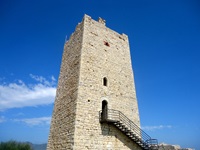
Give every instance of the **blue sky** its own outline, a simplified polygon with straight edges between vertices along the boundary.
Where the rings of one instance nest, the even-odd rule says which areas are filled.
[[[196,0],[126,0],[110,1],[100,0],[91,1],[87,0],[81,1],[71,1],[61,0],[57,1],[49,0],[36,0],[32,1],[22,0],[1,0],[0,3],[0,109],[0,141],[6,141],[11,139],[21,141],[29,141],[35,143],[43,143],[47,142],[53,105],[59,72],[65,38],[70,36],[78,22],[81,22],[83,15],[87,14],[96,20],[100,17],[104,18],[108,27],[120,33],[124,33],[128,35],[131,49],[132,62],[134,70],[135,80],[142,128],[153,137],[158,139],[160,143],[177,144],[183,147],[188,147],[200,149],[200,121],[199,117],[200,113],[200,94],[199,90],[200,76],[200,2]]]

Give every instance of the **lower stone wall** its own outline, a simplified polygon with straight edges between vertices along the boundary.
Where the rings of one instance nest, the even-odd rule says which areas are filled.
[[[76,138],[73,149],[76,150],[89,150],[87,149],[94,150],[143,150],[137,144],[127,137],[127,136],[114,126],[110,124],[104,123],[100,125],[101,130],[97,130],[97,132],[92,132],[92,130],[88,130],[88,132],[83,135],[76,136]],[[77,130],[76,132],[78,132]]]

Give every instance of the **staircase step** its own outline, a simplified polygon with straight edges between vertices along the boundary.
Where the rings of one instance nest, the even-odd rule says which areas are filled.
[[[122,124],[118,121],[113,123],[116,125],[117,124]]]
[[[132,134],[129,132],[127,132],[126,135],[128,135],[128,136]]]
[[[123,124],[119,123],[115,123],[116,126],[121,126]]]
[[[126,125],[120,124],[115,125],[119,127],[124,127]]]
[[[126,126],[120,126],[117,128],[122,129],[126,128],[124,127]]]
[[[121,131],[125,132],[125,128],[120,128]]]
[[[131,139],[136,140],[136,137],[133,136]]]
[[[139,144],[142,148],[144,144],[143,143],[139,143]]]

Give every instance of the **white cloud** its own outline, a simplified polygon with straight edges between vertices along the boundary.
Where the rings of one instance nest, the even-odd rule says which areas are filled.
[[[56,80],[54,76],[51,76],[51,80],[55,82]]]
[[[141,128],[144,130],[151,131],[161,129],[168,128],[169,129],[173,127],[170,125],[160,125],[158,126],[145,126]]]
[[[35,118],[21,119],[15,119],[12,121],[18,122],[22,122],[30,126],[43,125],[49,125],[51,121],[51,117],[38,117],[40,118]]]
[[[50,104],[54,102],[55,94],[56,94],[55,79],[54,77],[49,81],[43,77],[41,76],[35,76],[31,74],[30,77],[34,79],[38,82],[35,84],[29,85],[24,83],[22,80],[18,80],[18,82],[17,83],[13,83],[5,84],[0,85],[0,110],[3,110],[13,108],[17,108],[30,106],[34,106]]]
[[[30,77],[35,80],[47,86],[52,86],[55,84],[56,78],[55,80],[54,76],[51,76],[51,81],[49,81],[45,78],[44,77],[31,74],[30,73]]]

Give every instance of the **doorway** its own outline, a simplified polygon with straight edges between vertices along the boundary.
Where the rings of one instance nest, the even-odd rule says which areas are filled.
[[[103,100],[102,103],[102,120],[105,121],[109,118],[107,118],[108,116],[108,102],[105,100]]]

